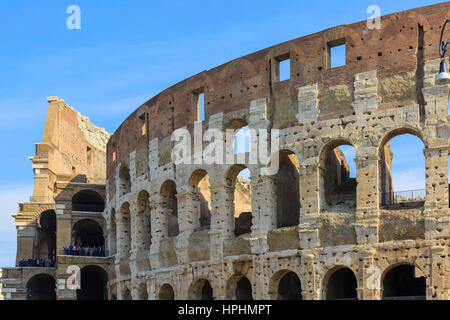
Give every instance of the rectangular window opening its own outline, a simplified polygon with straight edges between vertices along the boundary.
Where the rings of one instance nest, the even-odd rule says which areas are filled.
[[[141,136],[145,136],[147,133],[147,117],[145,112],[144,114],[142,114],[139,118],[141,121]]]
[[[196,99],[196,101],[197,121],[203,122],[205,119],[205,95],[203,89],[204,88],[202,88],[195,91],[194,90],[194,94]]]
[[[91,150],[92,150],[88,145],[86,150],[87,154],[87,161],[90,163],[92,159]]]
[[[333,41],[328,43],[329,51],[329,63],[330,68],[335,68],[343,66],[347,65],[346,64],[346,48],[345,39],[338,39],[340,40]]]
[[[280,64],[279,69],[280,67],[280,82],[291,79],[290,78],[290,59],[286,59],[288,60],[281,61]]]
[[[290,54],[288,53],[281,56],[279,56],[274,59],[275,61],[275,77],[274,82],[280,82],[288,80],[290,80],[291,76],[291,65]]]

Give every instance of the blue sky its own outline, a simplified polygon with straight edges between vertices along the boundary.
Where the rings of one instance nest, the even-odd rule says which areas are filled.
[[[57,95],[97,124],[113,132],[126,117],[141,104],[162,90],[188,77],[236,58],[275,44],[338,25],[351,23],[367,19],[366,8],[376,3],[384,14],[437,3],[440,1],[414,1],[410,0],[382,1],[241,1],[160,1],[138,0],[129,1],[81,0],[26,1],[18,0],[5,3],[0,11],[0,36],[2,40],[0,90],[0,133],[3,142],[0,164],[3,169],[0,179],[0,267],[13,265],[15,250],[15,229],[9,213],[17,210],[17,201],[27,201],[32,191],[33,175],[28,157],[34,154],[34,144],[42,139],[47,107],[46,96]],[[81,30],[70,30],[66,28],[67,6],[77,4],[81,9]],[[405,163],[402,170],[414,168],[413,164]],[[412,147],[407,144],[398,148]]]

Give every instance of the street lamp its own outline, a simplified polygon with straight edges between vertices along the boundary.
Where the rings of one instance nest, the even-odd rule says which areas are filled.
[[[450,84],[450,74],[449,76],[447,65],[445,61],[445,55],[447,51],[447,46],[450,42],[447,42],[443,41],[443,36],[445,28],[447,23],[450,22],[450,19],[447,19],[444,24],[442,28],[441,35],[440,39],[439,52],[441,59],[440,68],[438,76],[436,78],[436,85],[446,85]]]

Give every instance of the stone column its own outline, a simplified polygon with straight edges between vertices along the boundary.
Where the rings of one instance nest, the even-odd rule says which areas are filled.
[[[298,229],[299,233],[300,245],[301,249],[312,249],[320,246],[319,229],[320,192],[319,173],[320,167],[312,161],[315,159],[309,159],[300,164],[300,196],[301,210],[300,221]]]
[[[308,249],[315,248],[320,246],[319,231],[319,223],[320,201],[325,201],[324,194],[319,182],[320,172],[321,169],[317,162],[319,151],[313,143],[309,145],[303,144],[300,156],[301,161],[299,165],[300,169],[300,197],[301,209],[300,220],[298,229],[299,233],[300,245],[301,249]],[[312,122],[316,122],[318,117],[319,94],[318,83],[298,88],[298,113],[296,117],[301,127],[309,126]]]
[[[355,225],[357,237],[357,243],[362,245],[365,244],[374,244],[378,243],[379,213],[379,193],[378,184],[379,178],[378,169],[379,163],[376,147],[359,147],[355,160],[357,168],[357,188],[356,195],[357,199],[356,204],[356,220]]]
[[[156,280],[155,278],[151,278],[147,280],[147,284],[148,300],[159,300],[158,294],[156,286]]]
[[[358,300],[381,300],[381,272],[379,267],[375,263],[374,257],[376,252],[375,250],[365,250],[361,252],[363,262],[362,260],[363,265],[362,274],[362,280],[358,288]]]
[[[108,251],[108,255],[111,256],[115,255],[117,251],[116,241],[117,237],[117,227],[114,227],[114,228],[110,225],[108,225],[107,230],[107,235]]]
[[[448,85],[436,85],[434,80],[439,68],[440,60],[436,59],[427,61],[424,68],[424,87],[422,90],[426,104],[425,109],[425,124],[423,130],[427,148],[424,151],[425,158],[426,192],[426,198],[424,215],[425,217],[425,239],[449,239],[449,234],[450,224],[448,186],[448,141],[449,137],[448,120],[448,107],[449,89]]]
[[[211,228],[209,233],[210,245],[210,260],[217,261],[223,258],[224,242],[230,242],[234,237],[234,215],[233,188],[222,184],[218,185],[210,186],[212,214],[211,219]]]
[[[68,247],[73,244],[72,241],[72,219],[71,214],[66,213],[61,210],[57,210],[56,219],[56,255],[63,253],[63,247]]]
[[[136,261],[138,254],[138,230],[137,232],[138,226],[138,215],[136,201],[134,198],[130,203],[130,232],[131,230],[130,241],[130,260],[129,262],[131,278],[134,279],[136,278],[138,269],[137,268],[137,261]]]
[[[159,255],[161,242],[168,238],[168,211],[167,204],[160,200],[159,195],[157,198],[151,199],[150,204],[151,210],[152,238],[152,242],[150,248],[150,262],[152,269],[158,269],[160,266],[160,259]]]
[[[21,259],[28,259],[33,258],[33,248],[35,247],[34,243],[36,238],[37,227],[35,222],[31,223],[26,226],[18,226],[16,221],[17,237],[16,263],[16,267]]]
[[[125,223],[122,219],[122,218],[117,221],[117,237],[118,251],[118,255],[119,259],[122,259],[127,257],[129,253],[129,249],[126,243],[126,239],[124,239],[125,235],[125,230],[127,227],[126,223]]]
[[[301,267],[300,269],[303,276],[301,279],[302,297],[303,300],[320,300],[320,288],[317,288],[316,281],[315,258],[314,253],[310,250],[305,250],[301,252]]]
[[[430,147],[424,150],[425,158],[426,193],[426,197],[424,214],[425,218],[425,239],[448,239],[449,235],[450,225],[448,186],[448,145],[437,147]]]
[[[448,270],[448,258],[445,246],[431,246],[430,249],[430,255],[431,261],[430,268],[431,280],[428,289],[427,299],[440,300],[450,300],[450,279]]]
[[[136,238],[137,232],[137,224],[138,220],[137,215],[138,215],[137,211],[136,202],[133,198],[133,201],[130,201],[130,222],[129,220],[131,234],[129,235],[130,239],[130,252],[135,252],[137,248],[137,236]]]
[[[378,181],[379,181],[378,168],[378,161],[377,146],[372,146],[370,141],[363,139],[360,143],[361,145],[356,148],[358,153],[355,160],[357,168],[357,200],[356,221],[355,225],[357,237],[357,243],[360,244],[378,243],[379,210]],[[354,101],[352,105],[355,111],[356,124],[366,126],[367,117],[376,113],[379,104],[381,100],[378,96],[378,85],[377,70],[365,72],[356,74],[354,84]]]
[[[199,217],[199,212],[196,199],[198,196],[190,192],[183,193],[177,194],[178,214],[179,234],[176,239],[176,252],[179,265],[187,264],[189,261],[189,240],[191,236],[195,229],[200,226]]]
[[[251,198],[252,202],[252,230],[250,242],[252,254],[264,253],[269,250],[267,240],[268,232],[277,228],[277,207],[276,184],[276,176],[257,176],[255,177],[251,177],[251,186],[252,194]]]

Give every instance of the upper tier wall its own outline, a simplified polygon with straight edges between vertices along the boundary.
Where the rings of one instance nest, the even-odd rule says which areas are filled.
[[[251,54],[198,74],[167,89],[141,106],[125,120],[108,142],[107,151],[107,176],[113,176],[115,168],[121,163],[127,164],[131,152],[148,148],[148,142],[153,139],[169,137],[174,130],[186,126],[190,129],[197,118],[196,92],[205,91],[205,126],[211,115],[223,112],[226,120],[235,117],[248,120],[248,109],[252,100],[268,98],[272,124],[274,128],[283,128],[297,125],[298,88],[304,86],[317,83],[319,87],[319,120],[336,118],[352,114],[353,82],[356,74],[377,69],[381,100],[380,108],[390,108],[412,103],[423,105],[423,97],[421,93],[424,61],[438,58],[439,38],[443,23],[450,15],[450,2],[439,4],[384,16],[381,20],[381,30],[368,30],[366,21],[337,27],[280,44]],[[342,40],[345,39],[346,49],[346,66],[331,69],[329,46]],[[290,79],[282,82],[276,82],[275,70],[278,59],[290,57]],[[142,122],[146,114],[148,118],[147,134],[142,134]],[[170,155],[166,158],[164,162],[170,161]]]

